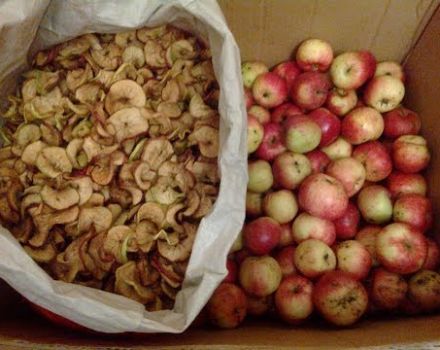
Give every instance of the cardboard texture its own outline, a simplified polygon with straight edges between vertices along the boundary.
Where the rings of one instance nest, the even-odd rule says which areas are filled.
[[[420,113],[423,120],[423,133],[428,139],[434,155],[428,173],[430,188],[430,194],[434,201],[435,217],[440,217],[440,139],[437,131],[440,127],[440,110],[437,105],[440,100],[440,39],[440,8],[437,1],[399,0],[384,1],[380,0],[363,1],[337,0],[330,1],[282,0],[261,1],[251,0],[221,0],[220,4],[241,49],[243,59],[261,59],[272,65],[286,58],[292,51],[293,45],[305,38],[314,35],[330,40],[337,51],[351,48],[370,48],[380,58],[404,60],[408,79],[406,105]],[[0,349],[99,349],[293,349],[351,349],[365,347],[372,349],[434,349],[440,347],[440,315],[412,318],[365,320],[352,329],[337,330],[321,325],[290,328],[277,321],[265,320],[248,320],[240,329],[228,331],[214,331],[210,329],[190,329],[182,335],[113,336],[107,337],[69,332],[53,326],[34,315],[30,315],[30,310],[25,305],[10,303],[6,309],[1,304],[0,323]],[[0,300],[6,292],[0,291]]]

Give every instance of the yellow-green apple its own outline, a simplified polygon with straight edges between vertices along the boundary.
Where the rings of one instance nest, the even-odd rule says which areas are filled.
[[[348,197],[342,184],[334,178],[325,174],[319,173],[308,176],[302,183],[299,188],[298,199],[300,206],[311,215],[332,221],[335,220],[343,215],[348,205]]]
[[[262,160],[257,160],[253,161],[249,161],[248,164],[248,190],[253,192],[262,193],[270,189],[273,184],[273,178],[271,166],[268,161]]]
[[[263,194],[250,191],[247,191],[246,196],[246,215],[249,217],[255,217],[260,216],[263,212],[262,206],[263,200]]]
[[[378,261],[388,270],[400,274],[410,274],[416,272],[422,267],[427,255],[427,243],[425,238],[421,232],[415,228],[405,223],[393,223],[384,227],[377,236],[376,245],[376,249]]]
[[[269,70],[267,66],[262,62],[256,61],[252,61],[254,62],[246,62],[242,64],[241,69],[243,84],[246,88],[251,88],[256,78],[260,75],[265,73]]]
[[[280,239],[281,232],[281,228],[278,222],[273,219],[269,217],[261,217],[247,223],[244,227],[243,232],[244,245],[252,254],[259,255],[263,255],[267,254],[273,250],[278,244]]]
[[[327,146],[321,148],[321,151],[325,153],[331,160],[334,160],[342,158],[350,157],[352,153],[352,147],[351,143],[347,142],[343,137],[338,137],[334,142]]]
[[[371,268],[372,264],[371,256],[365,246],[359,242],[355,240],[346,240],[337,244],[335,249],[335,253],[337,260],[337,269],[351,274],[354,278],[358,280],[362,280],[366,278]]]
[[[437,311],[440,307],[440,274],[434,271],[430,270],[421,270],[411,277],[408,283],[408,296],[415,304],[419,306],[422,311],[428,312],[432,312]]]
[[[422,232],[426,231],[432,226],[433,218],[432,204],[429,198],[426,197],[419,194],[403,194],[398,197],[394,204],[393,213],[393,218],[395,222],[401,222],[409,224],[413,226]]]
[[[290,245],[294,243],[292,232],[292,223],[287,223],[285,224],[281,224],[281,231],[280,240],[278,246],[279,247],[284,247]]]
[[[312,110],[321,107],[326,101],[328,93],[331,88],[331,83],[326,74],[315,72],[305,72],[297,76],[291,87],[290,96],[294,104],[303,109],[308,110]]]
[[[260,145],[263,139],[264,131],[263,127],[257,120],[257,119],[249,115],[248,114],[247,135],[247,146],[248,154],[255,152]]]
[[[358,209],[353,203],[349,202],[346,210],[342,216],[333,222],[335,226],[336,236],[339,240],[348,239],[354,238],[358,230],[359,223],[360,219],[360,214]]]
[[[275,158],[272,165],[272,169],[273,175],[277,184],[283,188],[292,190],[298,187],[301,183],[307,176],[311,174],[311,165],[309,159],[305,155],[288,151],[282,153]]]
[[[244,91],[244,95],[246,110],[248,110],[250,109],[253,104],[254,106],[254,100],[252,95],[252,91],[249,89],[245,88]]]
[[[381,230],[381,226],[375,225],[368,225],[360,229],[356,235],[355,239],[365,246],[370,254],[372,261],[372,266],[375,267],[379,265],[377,258],[376,245],[377,236]]]
[[[351,89],[347,90],[338,88],[334,88],[328,93],[326,104],[326,108],[336,115],[341,117],[345,115],[349,112],[356,107],[358,100],[357,96],[356,91]]]
[[[263,125],[269,122],[271,117],[271,115],[269,111],[265,108],[261,106],[253,104],[249,109],[247,114],[251,116],[258,120],[259,123]]]
[[[252,91],[254,99],[258,104],[266,108],[273,108],[282,104],[286,100],[287,96],[287,86],[285,80],[281,78],[276,74],[271,72],[267,72],[260,75],[256,78],[252,87]]]
[[[299,275],[292,275],[284,278],[276,292],[274,299],[277,312],[280,317],[289,324],[297,325],[307,319],[313,313],[313,302],[312,298],[313,292],[313,283],[306,278]]]
[[[356,159],[351,157],[338,159],[333,161],[327,166],[326,171],[327,174],[333,177],[341,182],[348,196],[351,197],[357,193],[362,187],[366,178],[366,172],[364,167],[361,162]]]
[[[368,303],[368,295],[363,285],[349,274],[342,271],[332,271],[323,275],[318,281],[315,286],[313,294],[313,299],[314,305],[320,314],[329,322],[337,326],[349,326],[358,321],[367,309]]]
[[[356,52],[346,52],[339,55],[334,59],[331,65],[330,70],[331,79],[336,87],[344,89],[356,89],[363,85],[369,78],[373,76],[376,68],[376,61],[373,55],[367,51],[358,51]]]
[[[403,69],[403,67],[398,63],[394,61],[384,61],[379,63],[378,63],[376,67],[375,76],[382,76],[384,75],[391,76],[400,80],[403,82],[405,81],[405,75]]]
[[[392,150],[392,154],[395,168],[405,173],[417,173],[424,169],[428,166],[430,159],[430,153],[428,148],[426,139],[418,135],[403,135],[396,139],[393,144]]]
[[[370,141],[357,146],[353,152],[353,157],[361,163],[365,169],[366,173],[365,180],[373,182],[377,182],[383,180],[389,176],[392,171],[392,166],[393,166],[391,157],[385,146],[381,142],[377,141]]]
[[[296,217],[292,224],[292,233],[294,241],[298,244],[309,239],[317,239],[322,241],[329,246],[330,246],[335,242],[336,238],[335,226],[332,222],[324,219],[319,218],[303,212]]]
[[[324,147],[330,144],[336,140],[340,133],[341,129],[341,123],[338,117],[327,109],[322,107],[311,111],[307,116],[317,123],[321,129],[321,140],[319,146]]]
[[[272,111],[271,116],[271,121],[275,123],[279,123],[282,124],[288,117],[296,115],[300,115],[303,113],[301,109],[293,104],[289,102],[286,102],[281,105],[277,107]]]
[[[270,217],[276,221],[280,224],[284,224],[289,222],[293,220],[296,215],[298,211],[298,206],[295,195],[292,191],[286,189],[282,189],[277,191],[267,193],[263,200],[263,210],[266,215]]]
[[[262,141],[255,154],[258,158],[270,161],[286,150],[286,148],[283,143],[283,133],[281,125],[273,122],[269,122],[263,126],[264,133]]]
[[[318,149],[316,149],[312,151],[305,154],[310,162],[312,173],[319,173],[324,172],[326,168],[331,161],[330,159],[325,153]]]
[[[309,278],[316,278],[327,272],[335,269],[336,265],[336,258],[332,249],[326,244],[320,240],[316,239],[309,239],[302,242],[296,247],[294,258],[295,266],[300,273]]]
[[[357,201],[358,207],[363,218],[366,222],[374,224],[384,224],[390,221],[392,217],[393,213],[393,206],[390,194],[388,190],[384,187],[379,185],[371,185],[362,189],[359,193]]]
[[[236,262],[232,259],[228,258],[226,262],[226,267],[228,272],[226,276],[223,281],[223,282],[234,283],[237,281],[238,271],[238,267]]]
[[[233,243],[231,247],[229,252],[230,254],[235,253],[239,251],[243,248],[243,236],[242,231],[240,231]]]
[[[418,174],[408,174],[396,171],[391,173],[386,180],[387,182],[387,187],[391,194],[393,198],[397,198],[400,194],[417,194],[425,196],[427,192],[427,184],[426,180],[422,175]]]
[[[402,135],[419,134],[421,126],[421,122],[420,118],[418,114],[406,108],[402,107],[397,107],[383,115],[384,121],[384,136],[394,139]]]
[[[257,316],[262,316],[266,314],[272,309],[273,305],[273,295],[263,296],[265,297],[260,297],[249,295],[247,295],[247,313],[248,315]]]
[[[221,328],[235,328],[241,324],[246,316],[247,302],[246,295],[240,287],[234,284],[222,282],[214,292],[207,304],[206,308],[208,313],[208,316],[212,324]]]
[[[291,275],[296,273],[295,262],[294,264],[295,247],[292,245],[283,248],[279,251],[276,253],[275,258],[277,261],[281,269],[283,276]]]
[[[430,238],[426,238],[427,246],[427,254],[426,258],[422,267],[422,269],[432,270],[436,270],[439,268],[440,264],[440,250],[439,246],[436,241]]]
[[[296,78],[301,72],[301,70],[298,66],[295,61],[285,61],[276,65],[272,70],[272,72],[276,74],[285,80],[287,85],[288,91],[290,91],[291,86],[293,82]]]
[[[321,138],[321,130],[318,124],[308,117],[304,115],[296,115],[287,118],[283,124],[284,134],[284,144],[290,151],[298,153],[305,153],[313,150],[319,145]]]
[[[266,256],[247,257],[240,266],[239,275],[240,284],[246,292],[248,294],[259,297],[264,297],[269,295],[276,291],[282,279],[282,274],[280,266],[274,258],[266,255]]]
[[[386,270],[386,269],[379,267],[373,271],[370,284],[370,297],[375,306],[383,310],[395,310],[401,305],[405,298],[408,289],[408,285],[405,279],[401,275]]]
[[[327,71],[331,64],[333,59],[333,50],[330,44],[324,40],[318,39],[307,39],[300,44],[297,50],[296,55],[296,61],[299,67],[304,71],[318,71],[323,72]]]
[[[369,81],[364,91],[363,97],[366,104],[371,107],[382,113],[390,111],[398,106],[402,101],[405,94],[405,87],[401,80],[391,76],[385,75],[375,77]]]
[[[349,142],[354,145],[357,145],[369,141],[376,140],[382,135],[384,128],[384,123],[383,118],[379,112],[372,108],[368,107],[357,107],[347,114],[344,118],[341,125],[341,135]]]

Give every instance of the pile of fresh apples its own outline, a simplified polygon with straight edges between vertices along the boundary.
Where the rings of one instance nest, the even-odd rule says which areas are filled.
[[[262,62],[246,62],[242,66],[248,121],[249,182],[246,203],[247,220],[241,236],[235,243],[227,262],[229,274],[210,299],[206,309],[212,323],[225,329],[238,326],[247,314],[256,316],[275,314],[288,323],[298,325],[315,314],[338,326],[351,326],[365,314],[403,313],[412,314],[431,312],[440,309],[440,250],[431,233],[432,209],[423,172],[431,159],[426,140],[420,135],[421,121],[417,114],[401,105],[405,92],[405,76],[400,64],[391,61],[376,63],[375,57],[368,51],[345,52],[335,57],[330,43],[317,39],[309,39],[300,44],[296,52],[296,59],[280,63],[271,70]]]

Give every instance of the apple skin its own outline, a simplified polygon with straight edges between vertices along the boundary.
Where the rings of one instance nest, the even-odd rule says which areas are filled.
[[[399,106],[405,94],[405,87],[401,80],[391,76],[384,75],[375,77],[369,81],[364,91],[363,97],[366,104],[371,107],[382,113],[390,111]]]
[[[229,252],[230,254],[235,253],[239,251],[243,248],[243,235],[241,230],[235,239],[231,247]]]
[[[292,223],[291,222],[284,224],[280,225],[281,227],[281,233],[280,240],[278,246],[278,247],[282,248],[286,246],[288,246],[294,243],[291,226],[292,228]]]
[[[440,264],[440,248],[437,242],[430,238],[425,238],[427,243],[427,254],[426,258],[422,267],[422,269],[432,270],[436,270],[439,268]]]
[[[341,135],[349,142],[354,145],[357,145],[369,141],[376,140],[382,135],[384,128],[384,122],[380,113],[374,109],[369,107],[358,107],[349,112],[344,118],[341,125]]]
[[[352,151],[353,147],[352,147],[351,143],[347,142],[343,137],[338,137],[334,142],[327,146],[326,147],[322,147],[321,150],[322,151],[332,160],[336,160],[342,158],[350,157],[352,155]]]
[[[289,102],[285,102],[279,106],[274,109],[271,114],[271,120],[274,124],[275,123],[283,124],[285,120],[289,117],[303,114],[302,110],[300,108],[293,104]]]
[[[392,151],[392,155],[395,168],[400,171],[406,173],[416,173],[421,171],[428,166],[430,159],[430,153],[428,149],[426,139],[418,135],[403,135],[396,139],[393,144]]]
[[[358,98],[355,90],[347,90],[335,88],[329,92],[325,106],[331,112],[340,117],[345,115],[357,106]]]
[[[247,132],[247,148],[248,154],[255,152],[261,143],[263,139],[264,131],[263,126],[253,117],[248,115]]]
[[[377,307],[382,310],[395,310],[401,305],[405,298],[408,289],[408,285],[405,279],[399,274],[388,271],[383,268],[377,268],[372,273],[370,289],[370,298]]]
[[[245,102],[246,110],[250,110],[249,109],[254,103],[254,101],[251,90],[250,90],[246,88],[244,90],[244,98]]]
[[[280,239],[281,233],[281,228],[278,222],[273,219],[269,217],[260,217],[246,224],[243,231],[244,246],[253,254],[258,255],[263,255],[267,254],[273,250],[278,244]]]
[[[359,51],[355,52],[346,52],[339,55],[334,59],[330,68],[330,75],[335,86],[342,89],[356,89],[363,85],[370,77],[372,77],[376,69],[376,61],[373,55],[367,51]]]
[[[424,196],[427,194],[427,184],[426,180],[422,175],[418,174],[407,174],[399,172],[392,172],[387,179],[387,187],[391,194],[393,198],[397,198],[399,195],[406,194],[418,194]]]
[[[325,153],[318,149],[316,149],[312,151],[305,154],[310,162],[311,168],[313,174],[318,173],[324,172],[326,168],[331,161],[330,159]]]
[[[298,211],[298,205],[294,194],[291,190],[282,189],[282,190],[271,192],[266,194],[263,200],[263,210],[266,215],[270,217],[276,221],[280,224],[284,224],[289,222],[293,220],[296,215]]]
[[[406,108],[402,107],[397,107],[383,115],[384,121],[384,136],[393,139],[397,138],[403,135],[414,135],[419,133],[421,128],[421,122],[420,118],[418,114]]]
[[[342,242],[338,243],[335,249],[335,253],[337,260],[337,269],[349,273],[353,277],[358,280],[362,280],[366,278],[371,268],[372,264],[371,256],[366,248],[359,242],[355,240],[347,240]]]
[[[226,277],[224,278],[223,282],[234,283],[237,281],[238,272],[238,268],[237,263],[233,260],[228,258],[226,263],[226,267],[228,271],[228,273]]]
[[[270,122],[271,115],[269,111],[265,108],[261,106],[253,104],[249,109],[247,114],[251,116],[258,120],[259,123],[264,126],[266,123]]]
[[[403,69],[403,68],[399,63],[392,61],[384,61],[377,64],[376,69],[374,76],[381,76],[386,75],[391,76],[398,79],[403,82],[405,82],[405,75]]]
[[[427,255],[427,243],[422,233],[410,225],[402,223],[393,223],[384,227],[377,236],[376,245],[376,249],[378,261],[388,270],[400,274],[410,274],[416,272],[422,267]]]
[[[363,244],[370,254],[372,261],[372,266],[375,267],[380,265],[377,259],[376,244],[377,236],[381,230],[381,226],[375,225],[367,225],[358,231],[355,237],[356,240]]]
[[[390,221],[392,217],[393,213],[393,206],[389,192],[385,187],[378,185],[372,185],[364,188],[359,193],[357,202],[359,210],[362,216],[366,222],[374,224],[384,224]]]
[[[323,317],[329,322],[337,326],[349,326],[358,321],[367,309],[368,303],[368,295],[363,285],[349,274],[342,271],[333,271],[325,274],[319,279],[314,288],[313,297],[314,306]]]
[[[366,172],[365,180],[375,182],[381,181],[388,177],[391,174],[393,165],[391,157],[386,148],[381,142],[377,141],[370,141],[356,147],[353,152],[353,157],[359,161],[364,167]]]
[[[272,70],[272,72],[276,74],[285,80],[289,92],[293,83],[297,76],[301,73],[301,69],[300,69],[295,61],[285,61],[276,65]]]
[[[268,108],[273,108],[282,104],[286,100],[287,96],[287,86],[285,80],[281,78],[277,75],[271,72],[267,72],[260,75],[256,78],[254,83],[252,86],[252,91],[254,99],[257,103],[263,107]]]
[[[321,130],[318,124],[308,117],[304,115],[296,115],[287,118],[283,124],[284,132],[284,143],[288,150],[297,153],[306,153],[311,151],[317,147],[321,140]]]
[[[273,177],[272,170],[270,165],[267,161],[261,160],[257,160],[253,161],[248,161],[248,189],[253,192],[262,193],[268,190],[272,187],[273,183]]]
[[[260,216],[263,212],[262,206],[263,200],[263,195],[260,193],[256,193],[249,191],[247,191],[246,198],[246,215],[249,217],[256,217]]]
[[[309,239],[300,243],[296,248],[294,258],[295,266],[301,274],[308,278],[314,279],[329,271],[334,270],[336,266],[336,257],[333,251],[330,247],[320,240],[314,239]]]
[[[335,227],[336,237],[340,240],[350,239],[354,238],[358,230],[359,223],[360,219],[360,214],[358,208],[352,203],[350,201],[345,212],[341,217],[337,219],[333,222]]]
[[[326,74],[315,72],[306,72],[297,76],[291,87],[290,96],[294,104],[305,110],[312,110],[323,106],[327,98],[328,93],[331,88],[331,83]]]
[[[398,197],[394,204],[393,213],[393,218],[395,222],[402,222],[413,226],[422,232],[424,232],[431,228],[433,221],[433,215],[432,204],[429,198],[423,196],[418,194],[405,194]]]
[[[214,292],[207,304],[206,308],[208,313],[208,316],[212,324],[218,327],[230,329],[238,327],[243,321],[246,316],[247,302],[246,296],[242,289],[235,284],[222,282]]]
[[[314,308],[312,296],[313,294],[313,283],[308,279],[298,275],[292,275],[284,278],[276,292],[274,299],[277,312],[280,317],[289,324],[297,325],[307,319],[312,313]]]
[[[262,141],[255,154],[258,158],[263,160],[270,161],[286,150],[286,148],[283,143],[282,131],[282,127],[278,124],[270,122],[263,126],[263,136]]]
[[[419,271],[411,277],[408,283],[408,298],[414,302],[422,311],[427,312],[434,312],[440,309],[440,274],[434,271],[430,270],[423,270]]]
[[[298,196],[299,206],[312,215],[315,216],[332,221],[335,220],[343,215],[348,205],[348,197],[342,184],[337,180],[330,176],[321,173],[317,174],[312,174],[305,179],[300,186]]]
[[[343,158],[331,162],[328,166],[326,170],[327,174],[333,177],[341,182],[348,196],[351,197],[357,193],[362,187],[365,181],[366,177],[366,172],[364,167],[361,162],[356,159],[351,157]]]
[[[275,259],[276,259],[281,269],[283,277],[284,276],[290,275],[296,273],[296,270],[294,262],[295,249],[296,248],[292,245],[283,248],[275,254]]]
[[[324,72],[328,70],[332,62],[333,58],[333,50],[330,44],[324,40],[318,39],[307,39],[300,44],[297,50],[296,55],[296,61],[299,67],[304,71],[317,71]]]
[[[240,284],[248,294],[259,297],[264,297],[269,295],[276,291],[282,279],[282,274],[280,266],[274,258],[270,256],[260,256],[256,257],[249,257],[244,260],[240,266],[239,275]]]
[[[305,178],[311,174],[311,166],[310,162],[306,156],[304,155],[287,151],[277,156],[273,162],[272,167],[273,175],[277,184],[282,187],[286,189],[292,190],[298,187]]]
[[[306,213],[300,213],[297,217],[293,222],[292,227],[292,234],[294,241],[298,244],[309,239],[315,239],[320,240],[329,246],[333,245],[336,239],[336,233],[334,224],[330,221],[316,217]]]
[[[242,64],[241,68],[241,72],[243,81],[243,85],[247,88],[251,88],[256,78],[260,75],[265,73],[269,71],[268,67],[262,62],[256,61],[254,62],[246,62]]]
[[[327,109],[322,107],[311,111],[307,116],[317,123],[321,129],[321,140],[319,146],[323,147],[327,146],[336,140],[339,135],[341,131],[341,123],[338,117]]]
[[[248,315],[257,316],[262,316],[266,314],[272,309],[273,305],[273,297],[274,296],[270,295],[263,297],[258,297],[250,295],[247,295],[247,313]]]

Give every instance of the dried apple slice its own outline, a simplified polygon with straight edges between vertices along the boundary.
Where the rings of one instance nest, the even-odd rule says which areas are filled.
[[[165,53],[161,45],[158,43],[152,40],[147,40],[144,47],[144,53],[145,59],[147,66],[151,67],[152,68],[161,68],[166,67]]]
[[[77,189],[79,196],[79,204],[80,206],[84,204],[89,200],[92,195],[93,191],[93,185],[92,181],[89,176],[85,176],[83,177],[79,177],[71,180],[70,182],[73,187]]]
[[[138,108],[133,107],[129,108],[122,109],[113,114],[107,121],[115,128],[116,134],[116,139],[120,142],[127,139],[132,138],[143,133],[147,132],[148,128],[148,120],[144,118],[141,112]]]
[[[81,208],[78,218],[78,230],[80,233],[89,231],[93,227],[95,232],[99,233],[107,230],[111,227],[113,218],[112,213],[108,208],[104,207],[93,207],[89,208]]]
[[[157,108],[157,112],[164,116],[164,117],[173,118],[177,118],[180,116],[182,112],[178,104],[174,102],[170,102],[166,101],[160,103]]]
[[[204,102],[200,94],[196,93],[192,97],[190,101],[189,108],[189,110],[190,114],[196,118],[204,118],[209,117],[217,113],[216,112],[216,111],[212,109],[207,105]]]
[[[120,110],[130,107],[144,107],[146,102],[146,98],[145,93],[141,86],[132,80],[120,80],[114,83],[110,88],[106,96],[105,101],[105,108],[107,112],[111,115]]]
[[[21,147],[24,147],[39,140],[41,138],[41,134],[40,129],[36,124],[28,123],[30,124],[22,124],[17,130],[14,135],[15,140],[17,144]]]
[[[35,162],[38,156],[42,150],[48,146],[47,144],[41,141],[36,141],[36,142],[29,144],[24,150],[21,156],[21,160],[25,163],[29,165],[35,165]]]
[[[70,173],[72,170],[72,165],[68,157],[65,149],[60,147],[47,147],[42,149],[37,158],[35,163],[38,168],[42,173],[51,178],[55,178],[63,173]]]
[[[133,172],[134,179],[138,187],[142,190],[148,190],[151,186],[153,182],[156,177],[156,173],[154,172],[146,162],[139,162],[139,164],[135,167],[134,174]]]
[[[152,290],[149,288],[142,286],[140,282],[139,274],[136,267],[136,263],[134,261],[130,261],[116,269],[115,274],[116,279],[115,284],[115,292],[134,300],[139,302],[145,304],[152,302],[156,297]]]
[[[196,230],[187,231],[187,237],[182,240],[176,245],[171,245],[167,243],[169,242],[163,241],[158,241],[157,246],[159,252],[161,256],[172,262],[183,261],[187,259],[190,255],[192,247],[194,242]],[[186,226],[191,224],[187,224]]]
[[[109,146],[104,146],[100,144],[95,141],[90,137],[85,137],[84,140],[82,147],[89,161],[93,160],[94,158],[98,156],[102,156],[110,154],[117,150],[120,147],[117,144]]]
[[[171,185],[164,183],[158,183],[150,188],[149,192],[155,202],[165,205],[170,205],[182,199],[185,195],[182,193],[176,191]]]
[[[193,132],[189,137],[190,142],[195,142],[198,144],[201,154],[206,157],[211,158],[215,158],[218,156],[219,144],[219,135],[218,130],[213,128],[209,126],[203,126]]]
[[[85,104],[91,104],[95,103],[98,99],[101,88],[99,84],[91,82],[81,85],[75,92],[75,99],[79,101],[80,103]]]
[[[16,224],[18,223],[20,219],[20,215],[16,212],[12,210],[6,197],[4,196],[0,196],[0,220],[1,218],[3,222],[6,222],[12,224]]]
[[[134,231],[129,227],[125,225],[119,225],[113,227],[108,231],[104,241],[103,248],[107,253],[112,254],[119,263],[124,263],[124,258],[121,253],[121,249],[122,245],[127,238],[127,237],[131,237],[134,235]]]
[[[58,146],[60,145],[62,141],[60,133],[56,128],[51,125],[46,123],[42,123],[40,126],[41,136],[42,140],[46,143],[51,146]]]
[[[49,243],[44,246],[45,247],[39,248],[34,248],[30,246],[25,246],[23,247],[27,254],[36,261],[40,263],[48,263],[55,259],[56,255],[56,251],[53,246],[53,245]]]
[[[165,219],[165,215],[166,215],[162,207],[162,206],[157,203],[152,202],[148,202],[148,203],[143,204],[139,209],[136,216],[136,222],[139,223],[142,221],[146,220],[151,222],[155,224],[158,228],[160,228]]]
[[[181,276],[175,272],[172,265],[164,259],[162,257],[152,256],[151,261],[152,266],[159,272],[161,276],[168,284],[174,288],[176,288],[180,287],[183,281],[183,280],[182,276]]]
[[[125,48],[125,49],[122,55],[122,59],[124,63],[130,63],[134,65],[135,67],[140,68],[145,65],[145,58],[143,50],[139,47],[134,45],[130,45]]]
[[[172,145],[168,140],[161,138],[157,138],[155,139],[151,139],[146,142],[141,159],[147,162],[151,169],[155,170],[159,169],[160,165],[171,157],[174,153]]]

